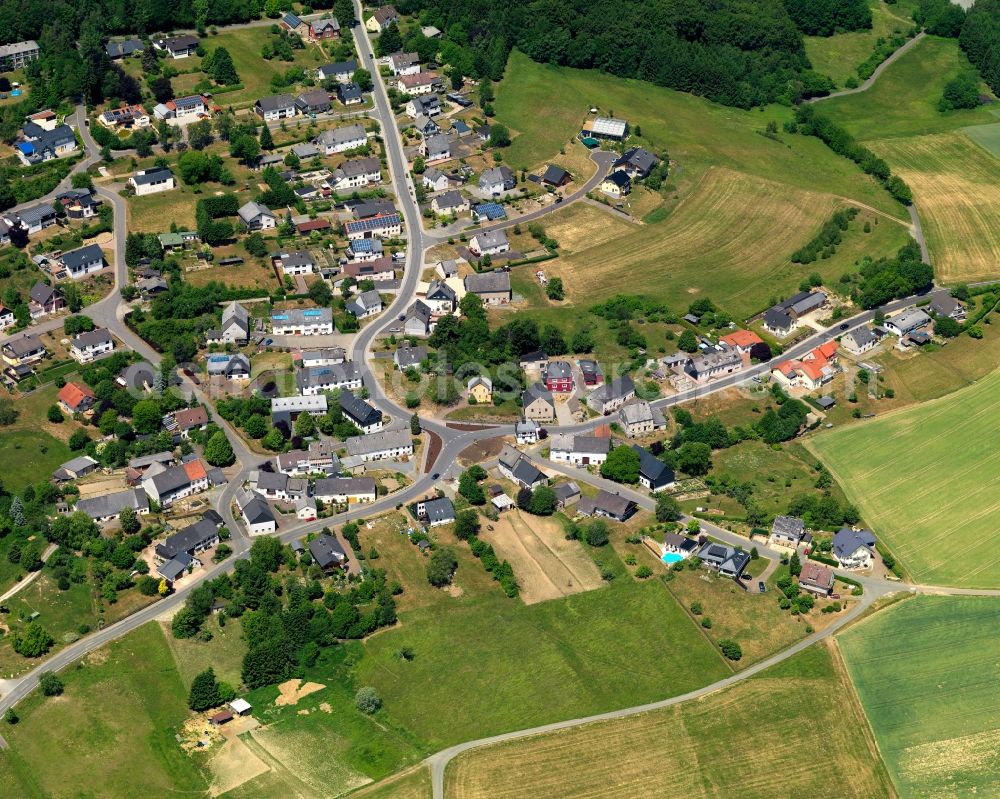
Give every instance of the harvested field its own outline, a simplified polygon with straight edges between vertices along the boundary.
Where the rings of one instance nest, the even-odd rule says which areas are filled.
[[[493,545],[499,557],[510,561],[521,590],[520,596],[527,605],[598,588],[604,583],[593,560],[588,556],[578,541],[566,541],[564,527],[557,521],[549,517],[528,516],[516,508],[501,515],[498,521],[492,523],[493,532],[483,532],[482,537]]]
[[[500,799],[529,796],[553,799],[656,797],[660,799],[685,799],[830,796],[830,774],[836,774],[836,795],[877,799],[896,796],[869,736],[863,733],[865,722],[850,685],[825,646],[817,645],[789,660],[727,690],[661,710],[479,749],[455,759],[446,773],[446,795],[452,799]],[[818,768],[802,751],[822,751],[824,767]]]
[[[208,763],[208,768],[212,776],[209,792],[212,797],[226,793],[271,770],[269,766],[249,748],[239,736],[230,736]]]
[[[1000,481],[997,417],[999,405],[1000,371],[958,392],[860,424],[847,426],[807,439],[806,444],[832,472],[851,501],[860,507],[863,517],[916,582],[987,588],[1000,587],[1000,560],[995,551],[1000,535],[995,522]]]
[[[303,698],[326,687],[322,684],[313,682],[304,682],[300,679],[291,679],[278,685],[279,695],[275,700],[275,705],[280,706],[290,706],[295,705]]]
[[[889,163],[912,188],[938,279],[947,282],[961,282],[988,279],[1000,275],[1000,161],[958,131],[910,138],[901,138],[870,142],[870,146]]]
[[[996,631],[1000,602],[996,597],[921,596],[896,604],[837,636],[844,658],[888,768],[901,795],[919,797],[997,796],[1000,791],[1000,704],[993,677],[1000,652]]]

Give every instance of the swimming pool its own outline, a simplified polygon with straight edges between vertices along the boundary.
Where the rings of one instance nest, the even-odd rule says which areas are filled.
[[[673,564],[682,561],[684,558],[684,556],[678,553],[666,553],[662,555],[662,561],[667,564]]]

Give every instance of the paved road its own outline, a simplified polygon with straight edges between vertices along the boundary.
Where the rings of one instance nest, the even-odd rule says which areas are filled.
[[[870,77],[857,87],[838,91],[825,96],[810,98],[805,102],[809,103],[818,103],[829,99],[856,94],[867,91],[894,62],[925,38],[926,33],[922,31],[900,47],[878,66]]]

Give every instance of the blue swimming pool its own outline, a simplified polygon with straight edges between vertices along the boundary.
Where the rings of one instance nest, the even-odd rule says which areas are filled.
[[[666,553],[662,555],[662,561],[667,564],[673,564],[681,561],[685,558],[681,554],[677,553]]]

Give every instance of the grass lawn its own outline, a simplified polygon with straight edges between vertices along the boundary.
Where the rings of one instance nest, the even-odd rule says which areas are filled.
[[[66,444],[44,431],[37,430],[5,428],[0,437],[0,462],[4,463],[3,474],[3,485],[9,492],[18,492],[26,486],[46,479],[61,464],[70,459],[73,455]],[[23,409],[25,402],[17,402],[18,409]],[[70,423],[71,428],[75,429],[75,425]]]
[[[188,187],[180,186],[175,189],[148,195],[129,198],[128,203],[129,230],[136,232],[163,232],[171,229],[170,225],[175,222],[179,229],[196,230],[195,211],[198,198]]]
[[[654,796],[664,799],[696,799],[733,796],[766,799],[776,796],[829,796],[833,774],[839,795],[882,799],[896,795],[865,728],[863,715],[844,672],[826,646],[818,645],[727,690],[665,709],[475,750],[454,760],[446,773],[446,795],[454,799],[503,799],[507,797],[542,796],[553,799],[587,796],[596,799]],[[822,763],[803,755],[804,751],[822,753]]]
[[[234,687],[241,683],[241,670],[243,657],[246,651],[246,645],[242,637],[242,624],[240,619],[228,619],[224,628],[218,625],[218,616],[212,616],[203,626],[213,634],[212,641],[206,642],[195,638],[177,639],[172,635],[169,623],[159,622],[163,629],[165,638],[173,655],[183,685],[189,686],[196,675],[211,665],[219,679],[227,682]]]
[[[776,106],[750,112],[714,104],[704,99],[640,81],[617,78],[591,70],[577,70],[536,63],[517,51],[508,60],[507,73],[497,92],[496,108],[497,120],[509,126],[516,138],[503,157],[512,168],[533,167],[554,158],[578,134],[591,106],[627,119],[634,130],[637,125],[643,135],[635,142],[658,152],[666,149],[675,165],[671,182],[681,196],[698,183],[709,166],[719,166],[812,191],[851,197],[901,217],[904,211],[873,180],[860,173],[852,163],[831,153],[817,138],[780,134],[778,142],[759,135],[771,119],[780,123],[790,117],[790,110]],[[811,211],[818,228],[822,207]],[[717,245],[728,241],[731,236],[719,235]]]
[[[1000,603],[996,597],[918,597],[896,604],[838,636],[843,655],[889,771],[901,796],[996,796],[1000,791],[1000,759],[998,753],[1000,701],[991,675],[1000,653],[1000,645],[995,632]]]
[[[638,227],[612,218],[595,207],[582,206],[553,214],[545,228],[561,245],[559,258],[545,264],[546,274],[563,278],[568,303],[588,305],[619,292],[640,293],[661,298],[678,310],[685,310],[692,300],[706,296],[741,319],[753,315],[781,297],[795,292],[802,279],[815,271],[832,284],[863,254],[891,255],[906,241],[907,231],[884,217],[875,225],[876,214],[867,212],[856,217],[841,249],[834,257],[805,265],[792,264],[789,255],[812,238],[842,201],[830,195],[805,191],[788,185],[721,168],[711,168],[664,221]],[[862,233],[865,221],[871,222],[872,233]],[[751,207],[760,213],[746,213]]]
[[[685,692],[731,673],[728,667],[659,582],[636,583],[622,576],[609,587],[529,606],[503,596],[498,590],[443,613],[434,607],[401,613],[401,625],[368,639],[366,658],[357,665],[358,682],[376,686],[392,719],[410,730],[433,750],[468,739],[630,705]],[[402,646],[412,647],[416,656],[411,662],[402,661],[393,653]]]
[[[807,445],[829,468],[852,501],[861,509],[864,519],[889,547],[915,581],[973,587],[1000,587],[1000,558],[993,558],[991,547],[1000,535],[994,523],[1000,477],[996,433],[1000,370],[956,393],[867,422],[822,433],[807,440]]]
[[[426,767],[420,767],[412,771],[406,772],[362,789],[352,794],[352,799],[426,799],[432,795],[430,770]]]
[[[818,107],[821,112],[836,120],[859,139],[878,139],[950,131],[964,126],[996,122],[996,116],[985,106],[977,109],[941,112],[936,108],[945,84],[969,65],[956,40],[928,36],[893,63],[867,91],[822,102]]]
[[[878,38],[887,38],[898,33],[904,33],[914,26],[909,9],[902,3],[888,5],[882,0],[868,0],[872,13],[872,29],[840,33],[828,37],[804,36],[806,51],[814,70],[832,78],[839,87],[843,87],[849,76],[858,79],[856,69],[873,53]]]
[[[0,753],[0,780],[6,796],[50,798],[92,796],[163,795],[180,792],[199,796],[208,786],[194,762],[183,753],[172,737],[187,715],[187,689],[178,676],[160,625],[147,624],[107,647],[97,651],[61,675],[66,687],[63,697],[45,698],[37,692],[17,706],[21,721],[15,726],[6,725],[3,733],[11,748]]]
[[[910,186],[916,199],[936,275],[939,280],[951,283],[981,280],[997,276],[1000,259],[1000,189],[997,184],[1000,167],[997,157],[974,143],[961,131],[908,138],[895,138],[870,143],[873,149],[889,163]]]

